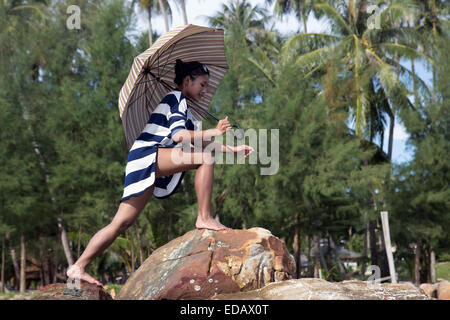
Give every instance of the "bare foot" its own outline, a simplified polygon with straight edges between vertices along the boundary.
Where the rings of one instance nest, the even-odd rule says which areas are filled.
[[[227,227],[222,224],[216,220],[211,217],[205,220],[206,219],[201,219],[199,215],[197,218],[197,220],[195,226],[199,229],[206,229],[218,231],[221,230],[232,230],[232,228]]]
[[[101,282],[96,280],[81,268],[75,264],[68,269],[66,273],[67,277],[74,279],[79,279],[86,282],[98,285],[99,286],[104,286]]]

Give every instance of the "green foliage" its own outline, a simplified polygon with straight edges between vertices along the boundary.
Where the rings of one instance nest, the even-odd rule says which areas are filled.
[[[260,129],[279,131],[279,167],[275,175],[261,175],[264,164],[216,164],[211,210],[225,225],[235,228],[263,227],[284,240],[290,251],[296,250],[294,236],[300,231],[300,250],[306,254],[308,238],[329,236],[337,243],[343,239],[350,250],[362,253],[365,227],[368,219],[379,220],[379,210],[389,210],[392,242],[396,245],[396,262],[404,279],[411,279],[414,270],[412,244],[421,239],[424,251],[435,250],[439,262],[447,259],[450,240],[446,227],[450,222],[448,107],[449,84],[448,35],[440,13],[444,8],[416,5],[415,1],[396,1],[389,5],[382,3],[382,29],[369,31],[366,24],[367,14],[360,9],[362,1],[334,1],[277,1],[277,12],[282,15],[292,9],[305,24],[309,12],[328,18],[331,28],[327,33],[298,33],[286,38],[274,30],[274,23],[266,9],[252,6],[247,0],[227,4],[209,21],[212,26],[224,28],[228,70],[209,109],[221,118],[227,116],[245,129],[256,129],[261,140]],[[122,192],[127,151],[117,104],[118,94],[127,77],[134,57],[148,48],[148,31],[138,33],[132,6],[122,0],[80,1],[82,29],[72,31],[65,27],[67,2],[40,2],[31,10],[22,7],[12,10],[20,1],[2,1],[0,6],[0,131],[0,237],[10,236],[9,244],[18,252],[21,234],[25,233],[30,256],[40,258],[40,246],[52,248],[58,272],[62,273],[67,262],[62,246],[56,218],[61,216],[67,230],[72,253],[76,258],[79,240],[81,253],[94,234],[110,222],[117,211]],[[139,264],[139,236],[144,259],[160,246],[194,228],[198,210],[194,181],[196,171],[188,171],[175,194],[165,200],[151,199],[137,220],[139,234],[132,228],[122,235],[87,268],[97,279],[106,274],[114,276]],[[383,136],[387,118],[395,113],[404,123],[410,135],[409,145],[415,150],[415,159],[406,165],[393,166],[374,140],[377,135]],[[402,62],[412,59],[418,64],[432,64],[435,85],[431,88]],[[338,266],[331,264],[325,277],[334,281],[343,279]],[[398,22],[406,23],[405,15],[414,15],[415,26],[398,28]],[[7,256],[6,271],[8,282],[13,278],[12,260]],[[357,134],[348,128],[347,119],[357,120]],[[203,122],[203,130],[216,126],[215,121],[208,119]],[[408,101],[413,93],[416,100],[413,109]],[[134,261],[131,261],[131,243],[134,243]],[[358,232],[349,237],[349,227]],[[140,1],[145,8],[150,2]]]

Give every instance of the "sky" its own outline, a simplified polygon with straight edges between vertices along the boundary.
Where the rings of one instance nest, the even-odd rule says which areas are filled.
[[[217,12],[221,10],[222,4],[230,2],[219,0],[185,0],[186,2],[188,23],[197,25],[208,26],[205,16],[213,16]],[[398,117],[396,117],[394,131],[393,152],[392,159],[394,163],[399,164],[410,161],[413,157],[414,153],[413,149],[407,148],[406,141],[409,136],[401,122],[398,122]],[[276,22],[275,29],[284,35],[290,35],[298,32],[302,27],[295,16],[291,14]],[[316,20],[311,14],[307,23],[308,32],[325,32],[329,29],[325,20]],[[173,5],[174,1],[171,1],[172,15],[172,22],[169,27],[170,29],[184,24],[181,9]],[[144,31],[148,28],[147,21],[148,17],[142,10],[138,15],[137,27],[139,31]],[[165,32],[164,22],[162,17],[154,17],[152,20],[152,28],[161,34]],[[273,12],[274,0],[272,5],[266,5],[265,0],[248,0],[253,5],[257,5],[266,9],[269,13]],[[426,70],[422,67],[418,66],[418,73],[425,81],[429,82],[430,77]],[[384,137],[384,150],[387,154],[389,129],[389,120],[388,120]],[[354,124],[349,124],[354,130]],[[379,143],[379,138],[375,143]]]

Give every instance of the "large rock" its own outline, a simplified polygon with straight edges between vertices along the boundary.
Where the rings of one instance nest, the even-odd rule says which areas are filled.
[[[103,288],[96,285],[84,282],[81,282],[78,290],[75,286],[71,286],[65,283],[58,283],[50,284],[42,288],[38,294],[31,300],[114,300]]]
[[[421,284],[419,288],[429,297],[441,300],[450,300],[450,283],[446,280],[444,280],[433,284],[429,283],[425,283]]]
[[[431,299],[412,284],[410,283],[393,284],[389,283],[373,284],[358,280],[353,280],[338,282],[329,282],[321,279],[313,278],[302,278],[273,283],[268,285],[263,288],[247,292],[215,295],[212,299],[217,300],[429,300]]]
[[[450,282],[445,280],[438,283],[437,294],[437,298],[440,300],[450,300]]]
[[[130,277],[120,291],[116,299],[136,300],[149,299],[207,299],[216,294],[246,291],[263,287],[271,282],[290,279],[295,271],[295,262],[287,250],[284,242],[274,236],[267,230],[260,228],[253,228],[246,230],[225,230],[221,231],[201,230],[193,230],[157,249],[152,254]]]

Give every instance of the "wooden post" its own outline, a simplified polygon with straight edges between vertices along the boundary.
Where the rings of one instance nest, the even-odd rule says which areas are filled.
[[[397,277],[396,279],[395,269],[392,251],[390,236],[389,227],[388,216],[388,212],[386,211],[382,211],[381,214],[382,225],[386,251],[389,266],[389,270],[391,278],[391,282],[395,284],[396,282],[397,284]]]
[[[430,267],[431,283],[435,283],[437,282],[436,273],[435,252],[432,250],[430,254]]]

